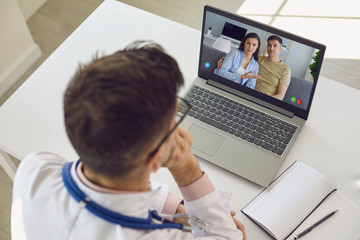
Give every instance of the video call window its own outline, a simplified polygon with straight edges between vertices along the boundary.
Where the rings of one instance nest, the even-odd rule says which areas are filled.
[[[314,81],[313,77],[316,71],[310,66],[318,54],[319,50],[284,37],[240,22],[229,19],[211,12],[207,12],[205,23],[205,35],[203,36],[202,49],[201,69],[208,71],[213,76],[218,75],[218,61],[223,57],[230,56],[234,49],[238,49],[244,36],[250,33],[255,33],[260,37],[259,54],[259,58],[268,56],[267,49],[267,40],[271,35],[276,35],[282,39],[282,50],[279,55],[280,60],[289,68],[291,73],[289,77],[290,81],[285,96],[282,101],[302,109],[307,110],[308,105]],[[272,96],[268,93],[262,92],[259,82],[257,79],[254,90]],[[233,73],[242,71],[234,68],[229,70]],[[262,78],[263,84],[266,79]],[[228,81],[235,81],[229,78]],[[240,41],[238,36],[242,36]],[[262,68],[261,63],[258,68]],[[259,72],[262,73],[261,69]]]

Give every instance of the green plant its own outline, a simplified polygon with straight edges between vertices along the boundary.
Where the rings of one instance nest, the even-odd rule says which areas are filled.
[[[317,71],[318,65],[320,58],[321,52],[319,49],[312,58],[313,60],[313,61],[309,66],[310,72],[313,78],[314,80],[315,78],[315,76]]]

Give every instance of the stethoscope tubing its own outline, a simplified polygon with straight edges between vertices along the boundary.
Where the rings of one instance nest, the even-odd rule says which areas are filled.
[[[74,162],[69,162],[64,165],[62,171],[62,177],[64,185],[67,190],[72,197],[83,207],[93,214],[103,219],[112,223],[122,225],[120,226],[136,229],[160,229],[169,228],[182,229],[185,227],[181,224],[172,222],[165,219],[157,215],[157,212],[154,210],[149,210],[149,214],[147,218],[137,218],[124,215],[110,210],[105,208],[93,201],[84,194],[77,185],[71,175],[71,167]],[[162,222],[159,224],[152,223],[153,218]],[[76,168],[80,161],[79,159],[76,163]]]

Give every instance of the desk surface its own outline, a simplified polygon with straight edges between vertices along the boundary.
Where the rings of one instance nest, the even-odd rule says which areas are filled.
[[[28,153],[38,151],[50,151],[55,152],[70,160],[75,160],[77,156],[66,135],[63,122],[62,103],[62,96],[69,80],[74,73],[79,63],[85,63],[91,60],[92,56],[97,52],[101,54],[110,54],[123,47],[134,40],[143,39],[153,40],[161,44],[178,62],[185,79],[186,83],[180,94],[182,94],[196,76],[200,43],[200,32],[190,28],[160,17],[112,0],[107,0],[98,7],[89,17],[32,75],[0,108],[0,148],[20,159],[24,158]],[[360,101],[360,91],[351,88],[326,78],[320,77],[309,119],[280,170],[281,172],[295,161],[302,161],[317,169],[333,180],[338,189],[360,207],[360,111],[357,105]],[[227,190],[233,193],[231,207],[238,212],[238,217],[245,225],[250,239],[266,239],[270,238],[246,217],[240,213],[240,209],[246,205],[262,188],[244,179],[217,167],[203,160],[199,160],[202,168],[207,172],[217,188]],[[173,192],[178,193],[175,183],[170,175],[164,168],[157,173],[153,175],[152,179],[169,183]]]

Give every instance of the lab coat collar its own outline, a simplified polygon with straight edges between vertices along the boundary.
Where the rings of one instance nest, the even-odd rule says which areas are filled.
[[[100,205],[113,211],[118,212],[125,215],[136,217],[146,218],[148,216],[148,212],[151,208],[151,204],[154,200],[161,190],[161,187],[145,192],[135,192],[133,193],[129,192],[125,192],[121,194],[109,193],[100,192],[93,189],[84,184],[79,178],[76,172],[76,164],[73,164],[71,168],[71,175],[77,185],[84,194],[93,201]]]

